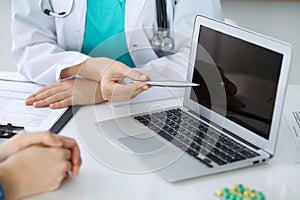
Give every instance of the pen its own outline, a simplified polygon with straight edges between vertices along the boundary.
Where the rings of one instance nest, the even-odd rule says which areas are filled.
[[[199,86],[199,84],[195,83],[188,82],[182,81],[144,81],[146,82],[142,82],[148,84],[152,86],[169,87],[190,87]],[[133,81],[129,81],[132,83],[141,82],[139,81],[131,80]]]

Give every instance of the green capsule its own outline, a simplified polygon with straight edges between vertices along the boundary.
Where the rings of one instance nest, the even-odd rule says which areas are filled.
[[[229,188],[224,188],[224,192],[230,192]]]
[[[265,196],[262,192],[258,192],[257,196],[257,200],[265,200]]]
[[[239,187],[237,191],[239,193],[244,193],[244,191],[245,191],[243,187]]]
[[[229,200],[236,200],[236,195],[231,194]]]
[[[225,199],[229,199],[231,194],[230,193],[229,191],[225,191],[224,189],[224,193],[223,196]]]

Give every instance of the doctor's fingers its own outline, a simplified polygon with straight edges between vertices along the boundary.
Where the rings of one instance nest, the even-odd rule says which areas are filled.
[[[49,107],[52,109],[56,109],[65,108],[72,105],[75,105],[73,99],[72,95],[71,97],[69,97],[60,101],[55,102],[50,104]]]
[[[26,102],[27,104],[27,100],[29,104],[31,101],[28,100],[32,100],[33,100],[33,98],[40,94],[45,92],[53,88],[53,87],[57,87],[57,84],[59,83],[53,83],[55,84],[51,84],[44,87],[36,92],[32,94],[26,98]]]
[[[61,82],[52,84],[48,86],[46,86],[40,90],[28,97],[25,102],[26,105],[33,105],[33,103],[41,101],[61,92],[66,91],[69,93],[72,93],[74,82],[75,81],[68,80],[70,81]]]
[[[59,92],[55,94],[51,94],[50,96],[45,96],[45,99],[40,99],[33,103],[33,107],[38,108],[42,107],[49,106],[52,108],[58,108],[58,106],[62,107],[66,107],[72,105],[72,99],[73,91],[71,90],[67,90],[69,91]],[[55,104],[59,103],[59,102],[61,103],[53,107],[53,104]]]
[[[140,93],[148,89],[149,87],[149,85],[142,83],[134,83],[125,85],[121,84],[118,84],[113,82],[113,83],[101,85],[102,95],[105,100],[117,102],[115,101],[123,101],[132,99]]]
[[[130,78],[133,80],[143,81],[147,81],[150,80],[150,77],[141,73],[138,71],[133,69],[126,66],[122,66],[121,69],[122,67],[121,71],[120,71],[123,76]]]
[[[130,78],[134,80],[145,81],[150,80],[150,77],[145,75],[144,75],[138,71],[131,68],[120,62],[116,62],[118,61],[114,62],[103,72],[102,80],[103,79],[111,79],[117,76],[118,77],[123,78],[121,77],[126,77]]]

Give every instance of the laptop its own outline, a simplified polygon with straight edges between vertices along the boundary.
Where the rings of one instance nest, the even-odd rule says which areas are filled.
[[[260,164],[267,162],[274,156],[290,66],[292,50],[288,44],[251,31],[203,16],[197,16],[195,21],[188,70],[187,81],[201,84],[197,87],[185,87],[183,105],[174,107],[158,109],[153,111],[97,122],[96,127],[116,144],[125,150],[137,156],[151,170],[167,181],[174,182]]]

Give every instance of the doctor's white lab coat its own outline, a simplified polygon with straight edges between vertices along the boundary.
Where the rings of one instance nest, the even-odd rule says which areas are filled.
[[[90,57],[80,52],[83,42],[85,28],[86,6],[87,0],[74,0],[74,6],[70,15],[64,18],[59,18],[47,16],[40,10],[38,0],[12,0],[12,32],[13,36],[12,55],[17,64],[19,72],[25,76],[30,80],[42,84],[49,84],[59,80],[61,71],[65,68],[79,64]],[[126,0],[125,21],[125,28],[126,40],[131,57],[137,67],[140,67],[139,71],[145,74],[150,75],[152,79],[161,80],[173,79],[184,80],[186,77],[189,52],[189,47],[191,43],[193,27],[195,16],[200,14],[219,19],[223,19],[220,0],[166,0],[167,4],[168,25],[175,42],[174,54],[160,58],[151,47],[151,38],[157,29],[155,0]],[[65,11],[70,7],[71,0],[44,0],[43,4],[44,8],[52,9],[55,13]]]

